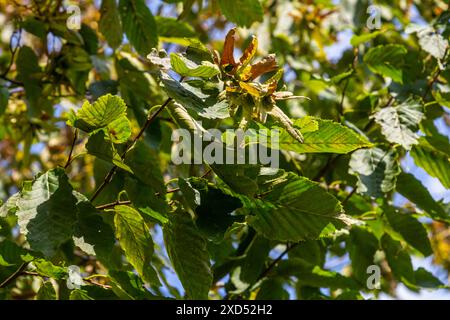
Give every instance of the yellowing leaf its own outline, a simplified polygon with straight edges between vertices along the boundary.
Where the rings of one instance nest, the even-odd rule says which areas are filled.
[[[244,50],[243,54],[240,59],[241,67],[245,66],[249,63],[256,53],[258,45],[258,41],[256,37],[256,36],[253,35],[250,43],[246,49]]]

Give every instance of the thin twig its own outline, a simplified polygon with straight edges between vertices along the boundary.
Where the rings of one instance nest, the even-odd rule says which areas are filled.
[[[65,169],[71,164],[73,151],[76,143],[76,141],[78,137],[78,129],[76,128],[73,135],[73,138],[70,151],[68,157],[67,161],[64,167]]]
[[[96,206],[96,209],[100,210],[104,210],[107,209],[112,208],[118,205],[126,205],[131,204],[131,201],[129,200],[126,200],[122,201],[117,201],[110,203],[109,203],[102,205]]]
[[[111,169],[107,174],[103,180],[103,181],[100,186],[96,189],[90,200],[91,202],[95,200],[102,191],[111,181],[117,169],[117,166],[114,165]]]
[[[355,186],[352,190],[341,203],[343,205],[351,198],[356,191],[356,187]]]
[[[22,33],[22,29],[19,29],[18,32],[17,44],[15,48],[13,50],[12,45],[12,41],[14,37],[15,36],[11,36],[10,41],[10,45],[9,43],[11,54],[11,59],[8,66],[5,70],[1,75],[0,77],[6,80],[7,81],[17,84],[19,84],[19,82],[17,82],[8,78],[7,77],[8,72],[9,73],[14,62],[15,55],[17,51],[20,46],[20,44]]]
[[[346,93],[350,81],[351,80],[347,79],[344,86],[341,96],[340,102],[338,106],[338,121],[340,122],[343,115],[343,106]]]
[[[8,285],[18,277],[22,274],[23,271],[27,268],[28,264],[29,263],[23,263],[18,269],[5,280],[0,284],[0,288],[6,287]]]
[[[268,275],[272,270],[283,258],[290,250],[296,247],[299,243],[300,242],[298,242],[289,246],[288,244],[286,248],[276,259],[275,259],[271,262],[267,268],[258,276],[257,281],[261,280],[262,279]]]

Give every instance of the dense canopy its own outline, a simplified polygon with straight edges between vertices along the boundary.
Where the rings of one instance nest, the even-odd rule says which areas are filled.
[[[103,0],[93,1],[13,0],[0,3],[0,299],[373,299],[399,296],[399,291],[422,294],[430,291],[447,297],[450,266],[450,110],[450,74],[449,63],[450,13],[446,0],[385,1],[351,0],[294,1],[284,0]]]

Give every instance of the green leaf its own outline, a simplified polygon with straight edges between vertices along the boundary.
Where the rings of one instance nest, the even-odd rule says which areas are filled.
[[[424,169],[427,173],[433,177],[438,178],[439,180],[446,189],[450,188],[450,170],[448,169],[450,164],[450,160],[449,156],[442,152],[436,149],[428,142],[427,142],[423,137],[419,139],[419,144],[415,145],[411,150],[410,154],[414,160],[415,164]]]
[[[79,32],[82,37],[84,46],[83,46],[87,53],[94,56],[96,55],[99,48],[99,42],[97,34],[92,28],[85,24],[82,24],[80,29]]]
[[[23,46],[19,49],[16,61],[17,71],[17,80],[24,83],[25,90],[28,106],[32,115],[40,116],[40,112],[44,106],[39,103],[42,99],[42,85],[40,81],[42,71],[39,65],[38,58],[34,52],[29,46]]]
[[[125,164],[117,150],[112,142],[106,139],[103,131],[99,131],[91,136],[86,144],[86,148],[88,153],[98,158],[113,164],[122,169],[131,173],[133,173],[132,169],[127,165]]]
[[[428,238],[426,229],[424,227],[419,221],[409,214],[403,213],[389,206],[384,206],[384,212],[389,222],[393,229],[401,235],[405,241],[422,253],[424,256],[428,256],[433,253],[430,242]]]
[[[2,205],[0,208],[0,217],[4,218],[5,217],[9,214],[11,213],[15,213],[17,210],[17,203],[20,198],[21,197],[20,192],[18,192],[14,194],[4,203]]]
[[[117,60],[115,65],[117,70],[118,75],[118,79],[120,87],[120,92],[123,99],[134,109],[141,104],[144,103],[147,108],[147,101],[154,99],[154,93],[151,85],[148,79],[143,72],[136,67],[127,59],[123,58],[124,59]],[[145,117],[143,120],[145,121]]]
[[[168,222],[167,214],[169,209],[163,195],[164,193],[157,195],[155,189],[139,180],[132,177],[126,177],[124,187],[126,191],[128,196],[132,203],[134,207],[144,214],[144,218],[146,221],[157,222],[164,224]]]
[[[359,288],[358,284],[353,279],[343,276],[337,272],[329,271],[298,258],[292,258],[280,261],[276,270],[277,274],[286,276],[292,275],[298,277],[298,283],[305,286],[317,287],[320,288],[325,287],[333,289],[353,288],[355,289]]]
[[[153,47],[157,47],[158,41],[157,25],[153,16],[150,10],[147,6],[144,0],[119,0],[119,11],[122,22],[123,29],[129,41],[140,55],[145,56],[149,53]]]
[[[415,272],[415,277],[416,283],[419,287],[428,288],[444,288],[445,286],[440,280],[433,276],[430,272],[425,269],[421,267],[419,267]]]
[[[386,255],[387,261],[395,277],[399,280],[403,282],[408,285],[415,285],[415,275],[409,254],[405,251],[399,242],[391,238],[388,234],[384,234],[381,240],[382,247]]]
[[[100,10],[101,16],[99,23],[99,31],[103,34],[107,41],[109,45],[113,48],[117,48],[122,42],[123,32],[118,10],[115,0],[103,0],[101,6]]]
[[[165,42],[176,43],[183,46],[189,45],[189,39],[185,38],[191,38],[197,36],[195,30],[189,23],[183,22],[176,18],[171,17],[155,16],[156,23],[158,27],[158,31],[159,39]]]
[[[57,280],[61,280],[67,277],[68,272],[67,269],[59,266],[55,265],[49,261],[42,259],[38,259],[33,262],[34,266],[36,267],[36,271],[39,275],[50,278],[53,278]]]
[[[67,124],[89,133],[94,133],[98,130],[103,130],[108,138],[114,143],[122,143],[127,141],[131,134],[131,129],[129,121],[126,114],[127,107],[124,101],[119,97],[108,94],[101,97],[95,102],[91,104],[86,100],[76,114],[71,114]]]
[[[27,18],[20,22],[21,27],[27,31],[28,32],[42,39],[46,38],[47,32],[47,28],[46,24],[42,21],[35,17],[31,16],[32,17],[27,17]]]
[[[407,50],[404,46],[400,45],[388,44],[390,45],[380,45],[376,47],[371,48],[364,56],[364,61],[370,70],[375,73],[383,76],[392,78],[392,80],[399,83],[403,83],[402,79],[403,75],[402,67],[404,66],[404,60]]]
[[[154,284],[158,285],[159,281],[155,271],[151,265],[152,256],[154,251],[154,244],[148,228],[138,211],[128,206],[120,205],[115,207],[114,225],[116,229],[116,235],[127,259],[145,281]]]
[[[69,299],[72,300],[95,300],[95,299],[89,296],[87,291],[85,290],[79,289],[75,289],[70,292],[70,296]]]
[[[255,22],[259,22],[263,21],[263,10],[259,0],[237,0],[233,1],[225,0],[218,0],[219,5],[221,10],[223,14],[228,20],[237,24],[238,26],[249,27]]]
[[[172,213],[170,222],[164,226],[164,240],[169,257],[186,293],[187,299],[207,299],[209,290],[212,283],[212,275],[210,267],[210,260],[206,245],[206,240],[202,237],[192,221],[189,215],[182,213]]]
[[[212,63],[208,61],[204,61],[199,65],[183,56],[177,53],[170,53],[170,59],[173,70],[177,72],[181,76],[193,77],[210,78],[220,73],[220,71],[217,65]]]
[[[374,116],[375,121],[381,126],[382,132],[388,141],[393,143],[397,143],[403,146],[405,149],[410,150],[413,144],[417,144],[418,135],[414,132],[418,131],[418,126],[424,115],[422,106],[418,101],[408,100],[397,106],[384,108],[377,112]]]
[[[180,177],[179,179],[178,177],[178,185],[183,195],[184,199],[186,202],[188,207],[193,210],[199,206],[201,202],[201,196],[200,191],[193,187],[193,185],[187,180]]]
[[[381,31],[375,31],[370,33],[358,35],[353,35],[351,39],[350,40],[350,44],[355,47],[359,46],[361,44],[369,41],[375,38],[380,34],[383,32]]]
[[[184,107],[193,111],[204,118],[213,119],[224,119],[229,117],[228,105],[225,100],[217,101],[217,95],[211,96],[203,93],[198,89],[186,83],[181,83],[175,80],[166,73],[162,73],[162,77],[161,80],[163,88],[169,96]]]
[[[347,127],[335,122],[312,117],[306,117],[294,120],[294,126],[298,128],[302,132],[304,139],[304,143],[300,143],[295,139],[284,129],[276,127],[280,131],[279,142],[279,148],[283,150],[292,151],[299,153],[334,153],[343,154],[348,153],[356,149],[373,146],[363,137]],[[272,142],[272,148],[275,147]],[[260,135],[260,139],[264,136]]]
[[[244,165],[246,164],[239,165],[235,165],[231,166],[226,164],[209,164],[217,176],[224,182],[234,191],[241,194],[249,196],[253,196],[258,190],[258,186],[256,181],[260,171],[260,165]]]
[[[422,121],[420,127],[421,131],[427,134],[422,138],[436,149],[444,153],[450,157],[450,146],[449,137],[441,134],[437,129],[432,119],[427,119]]]
[[[309,239],[317,239],[323,232],[327,233],[346,226],[352,222],[344,215],[342,207],[338,200],[324,190],[316,183],[292,173],[280,170],[276,175],[261,175],[258,180],[260,195],[255,199],[243,199],[245,210],[248,214],[247,219],[248,223],[260,233],[269,239],[284,241],[299,241]]]
[[[288,291],[284,288],[285,282],[284,278],[278,277],[269,278],[264,280],[260,287],[256,296],[255,300],[289,300],[289,295]]]
[[[73,238],[75,245],[88,254],[97,256],[98,260],[108,265],[110,261],[110,257],[115,243],[114,233],[109,224],[105,223],[99,213],[86,197],[77,192],[73,192],[78,201],[76,205],[78,212]]]
[[[122,300],[140,300],[149,299],[154,296],[145,288],[145,285],[139,277],[135,273],[128,271],[118,271],[110,270],[109,275],[111,278],[112,291]]]
[[[6,88],[2,87],[1,89],[0,87],[0,116],[2,116],[6,110],[6,109],[8,105],[9,95],[10,97],[9,90]]]
[[[138,141],[132,149],[127,154],[125,162],[132,170],[135,177],[143,183],[153,188],[157,192],[163,193],[166,190],[160,166],[159,154],[157,150],[151,148],[142,141]]]
[[[49,281],[45,281],[39,289],[36,296],[36,300],[56,300],[56,292],[51,282]]]
[[[357,191],[373,197],[379,197],[395,188],[396,182],[396,177],[400,174],[401,170],[399,166],[395,149],[387,151],[377,148],[372,148],[370,149],[363,149],[355,151],[352,155],[349,164],[349,173],[357,176],[358,180],[357,185]]]
[[[233,216],[234,211],[243,206],[239,199],[224,193],[219,189],[207,186],[206,182],[193,178],[188,180],[194,189],[199,192],[199,203],[193,208],[196,214],[197,218],[195,223],[201,232],[210,240],[220,242],[223,238],[226,231],[234,222],[241,221],[242,217]],[[183,194],[185,197],[193,194],[190,192],[186,194],[186,186],[185,184]],[[181,182],[180,188],[183,184]],[[220,203],[219,207],[216,205]]]
[[[353,276],[362,284],[365,285],[368,277],[367,269],[369,266],[374,264],[374,256],[379,247],[379,243],[376,237],[369,229],[362,227],[354,227],[350,230],[349,247],[349,251],[351,262]]]
[[[450,217],[439,204],[435,201],[427,189],[423,186],[421,182],[415,178],[412,174],[402,172],[397,178],[396,191],[409,200],[414,203],[420,208],[426,212],[431,218],[438,219],[443,219],[450,223]]]
[[[7,240],[0,241],[0,266],[5,267],[21,264],[25,262],[31,262],[34,258],[32,252],[19,246],[15,243],[11,241]]]
[[[237,262],[231,276],[231,280],[237,289],[233,293],[240,293],[246,290],[250,286],[256,283],[264,269],[267,258],[272,247],[269,240],[261,236],[255,236],[243,255]]]
[[[323,266],[325,262],[326,256],[326,249],[323,244],[322,240],[306,240],[308,241],[303,241],[295,245],[295,247],[291,248],[288,253],[289,257],[298,258],[302,259],[306,261],[315,265]]]
[[[54,255],[59,246],[72,237],[73,232],[73,228],[77,218],[76,200],[72,194],[72,188],[64,171],[62,168],[56,168],[37,176],[29,188],[23,189],[20,198],[17,202],[18,209],[16,213],[21,233],[25,235],[31,249],[42,252],[45,256],[50,257]]]
[[[64,75],[66,76],[74,90],[80,95],[84,95],[86,90],[86,83],[88,80],[89,72],[93,67],[91,58],[89,54],[83,47],[79,46],[68,45],[64,45],[61,51],[62,58],[60,60],[61,68],[63,68]]]
[[[447,39],[446,39],[440,34],[434,28],[430,26],[425,26],[417,25],[409,25],[406,29],[406,33],[412,33],[416,32],[419,39],[419,43],[422,49],[438,59],[443,59],[449,44]]]

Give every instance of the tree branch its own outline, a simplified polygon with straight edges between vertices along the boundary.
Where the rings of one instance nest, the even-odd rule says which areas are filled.
[[[27,268],[28,264],[29,263],[23,263],[17,270],[6,279],[0,284],[0,288],[4,288],[5,287],[15,280],[15,279],[21,275],[23,271]]]
[[[77,127],[74,131],[73,139],[72,142],[71,147],[68,158],[64,167],[65,170],[70,164],[71,164],[73,151],[76,143],[76,141],[78,137],[78,130]]]

